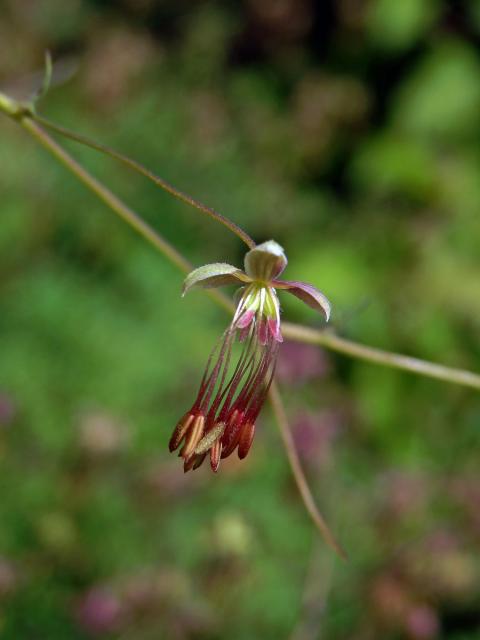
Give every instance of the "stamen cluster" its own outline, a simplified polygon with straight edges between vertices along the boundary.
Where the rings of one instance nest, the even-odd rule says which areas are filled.
[[[325,297],[313,287],[304,283],[275,280],[288,264],[283,250],[275,241],[268,241],[248,252],[245,259],[245,272],[228,264],[220,263],[200,267],[187,276],[184,286],[184,293],[193,287],[208,288],[237,282],[244,284],[233,319],[210,355],[196,398],[191,408],[178,423],[169,442],[170,452],[180,448],[179,456],[183,458],[185,471],[197,469],[209,455],[211,468],[216,473],[222,458],[229,457],[236,449],[240,460],[248,454],[255,434],[256,422],[273,380],[278,349],[282,339],[280,324],[280,307],[275,288],[282,288],[288,290],[314,308],[321,308],[328,318],[330,307]],[[239,347],[241,352],[234,358],[234,352]]]

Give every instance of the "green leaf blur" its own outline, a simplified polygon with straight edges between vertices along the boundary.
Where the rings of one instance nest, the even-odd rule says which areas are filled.
[[[216,477],[205,467],[188,475],[166,448],[172,429],[193,401],[209,351],[229,320],[201,291],[181,299],[182,276],[9,120],[0,119],[0,635],[1,639],[248,640],[434,639],[471,640],[480,638],[480,396],[473,391],[352,360],[305,345],[285,344],[277,373],[301,457],[319,505],[351,558],[341,564],[319,538],[301,504],[269,409],[264,411],[252,451],[246,461],[224,460]],[[42,0],[34,3],[5,0],[0,11],[0,85],[30,96],[41,82],[42,53],[49,48],[55,61],[54,85],[38,107],[48,118],[129,154],[179,188],[235,220],[259,243],[274,237],[290,259],[284,278],[310,282],[324,291],[333,304],[332,326],[343,336],[378,347],[476,371],[480,371],[480,12],[475,1],[419,0],[245,2]],[[69,142],[65,146],[196,265],[223,261],[241,267],[246,248],[227,230],[107,158]],[[285,319],[323,327],[320,316],[280,291]],[[70,75],[70,80],[55,87],[55,76]]]

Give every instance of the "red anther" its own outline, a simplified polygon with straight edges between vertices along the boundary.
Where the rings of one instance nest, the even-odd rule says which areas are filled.
[[[241,459],[245,458],[249,451],[253,441],[255,433],[255,423],[247,422],[242,428],[240,434],[238,446],[238,457]]]
[[[199,468],[205,460],[207,453],[203,453],[205,454],[196,454],[195,457],[196,460],[193,466],[193,470],[195,470]]]
[[[238,443],[238,439],[243,418],[243,412],[234,409],[229,419],[225,431],[221,440],[222,444],[222,458],[228,457],[234,450]]]
[[[185,443],[180,453],[181,457],[185,458],[189,458],[192,453],[194,452],[195,448],[203,435],[205,422],[205,417],[200,414],[193,421],[189,429],[185,439]]]
[[[195,463],[196,459],[196,455],[194,454],[185,459],[184,457],[184,462],[183,467],[184,473],[186,473],[192,469]]]
[[[181,443],[190,427],[193,421],[195,416],[190,412],[186,413],[178,423],[169,442],[169,448],[170,452],[175,451]]]
[[[219,467],[222,449],[222,445],[220,440],[217,440],[210,450],[210,463],[212,470],[216,473]]]

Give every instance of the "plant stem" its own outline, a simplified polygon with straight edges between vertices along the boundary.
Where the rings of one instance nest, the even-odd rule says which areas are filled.
[[[466,370],[458,369],[416,358],[363,345],[338,336],[329,331],[315,329],[292,323],[282,323],[282,330],[285,337],[295,341],[319,345],[350,357],[471,388],[480,390],[480,375]],[[168,259],[182,271],[187,273],[191,268],[191,264],[151,227],[112,193],[85,170],[37,124],[11,99],[0,92],[0,111],[17,120],[45,147],[51,152],[118,215],[165,255]],[[210,290],[207,294],[230,313],[234,306],[229,298],[218,291]],[[111,153],[126,163],[138,164],[112,151]],[[142,167],[142,173],[147,176],[150,172]],[[51,123],[51,129],[62,129]],[[75,133],[69,137],[80,138]],[[93,143],[89,146],[102,147]]]
[[[4,94],[0,92],[0,111],[3,111],[7,115],[11,117],[15,118],[18,112],[18,104],[13,100]]]
[[[416,374],[480,390],[480,375],[466,370],[453,368],[412,357],[360,344],[350,340],[342,338],[327,330],[318,330],[291,323],[285,323],[282,327],[283,335],[295,341],[320,345],[353,358],[361,359],[373,363],[410,372]]]
[[[284,446],[298,489],[308,513],[325,540],[333,550],[334,549],[343,560],[347,558],[346,553],[341,546],[336,540],[316,505],[301,465],[296,449],[283,402],[279,392],[278,385],[273,381],[269,394],[269,397]]]
[[[26,116],[20,119],[20,124],[45,148],[49,151],[81,181],[86,186],[93,192],[113,211],[157,249],[172,263],[183,272],[187,273],[192,269],[192,265],[167,241],[121,200],[88,172],[38,125],[30,117]],[[215,301],[230,312],[232,305],[229,299],[218,292],[213,290],[208,293]]]
[[[23,116],[19,121],[24,128],[45,148],[49,151],[82,182],[119,216],[153,245],[181,270],[185,272],[190,270],[191,264],[173,247],[107,188],[89,173],[44,131],[41,127],[28,116]],[[324,519],[316,506],[296,452],[281,398],[275,383],[272,384],[269,396],[277,421],[284,445],[287,451],[287,457],[301,496],[308,513],[326,541],[341,557],[346,558],[345,553],[330,531]],[[209,292],[215,300],[230,311],[232,306],[231,302],[216,291]]]
[[[469,387],[480,390],[480,375],[465,370],[457,369],[433,363],[412,357],[367,346],[339,337],[329,331],[318,330],[291,323],[284,323],[283,330],[285,337],[297,341],[321,345],[331,350],[356,358],[382,365]],[[204,205],[178,190],[167,182],[154,174],[140,163],[117,151],[58,125],[37,114],[32,114],[31,118],[37,122],[65,137],[104,153],[120,161],[144,176],[177,198],[197,208],[226,226],[246,243],[251,248],[256,245],[247,233],[223,215]],[[221,305],[229,310],[233,307],[227,305],[227,297],[221,296]],[[149,229],[149,234],[154,230]]]
[[[218,212],[179,190],[162,178],[152,172],[140,163],[117,151],[105,145],[96,142],[85,136],[78,134],[52,122],[38,114],[32,113],[30,117],[44,127],[74,141],[101,152],[121,162],[150,180],[176,198],[184,202],[206,214],[225,226],[236,235],[251,249],[255,247],[255,242],[247,233],[232,221]]]
[[[440,380],[480,390],[480,375],[463,369],[457,369],[412,357],[363,345],[337,336],[329,331],[314,329],[289,322],[282,324],[282,330],[285,337],[295,341],[319,345],[350,357]],[[0,92],[0,111],[15,119],[46,148],[51,152],[106,204],[118,215],[168,258],[175,265],[186,274],[191,268],[190,263],[158,233],[82,167],[37,124],[33,121],[30,115],[22,112],[20,107],[11,99]],[[208,291],[209,296],[229,312],[234,308],[228,297],[217,291]],[[131,166],[138,164],[112,150],[111,154]],[[150,174],[149,170],[139,165],[144,176]],[[57,130],[62,128],[50,123],[50,128]],[[82,138],[75,134],[71,134],[72,139]],[[89,145],[100,148],[95,142]]]
[[[0,110],[19,122],[39,143],[51,153],[83,183],[120,217],[132,227],[183,272],[188,272],[192,266],[177,250],[130,208],[88,172],[42,129],[21,106],[0,93]],[[399,354],[391,353],[368,347],[340,338],[330,333],[288,323],[283,328],[285,336],[298,341],[321,345],[350,356],[474,388],[480,389],[480,376],[473,373],[438,365]],[[269,396],[291,468],[301,496],[308,513],[326,541],[344,559],[346,554],[334,537],[315,503],[296,451],[285,410],[278,388],[275,381],[270,390]],[[218,291],[208,291],[209,295],[220,305],[230,312],[233,307],[232,302]],[[238,234],[231,225],[236,228],[234,224],[201,205],[200,209],[211,214],[216,220],[221,222]],[[196,202],[172,188],[166,188],[177,197],[197,206]],[[108,152],[132,167],[138,164],[119,154]],[[156,180],[155,176],[139,165],[136,169]],[[163,180],[158,179],[160,184],[164,188]],[[95,142],[94,148],[100,148]]]

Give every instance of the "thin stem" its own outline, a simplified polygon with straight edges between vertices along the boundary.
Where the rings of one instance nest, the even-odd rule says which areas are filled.
[[[336,540],[316,505],[306,478],[302,468],[296,449],[283,402],[279,392],[278,386],[274,380],[269,392],[269,397],[288,459],[296,484],[305,506],[311,518],[323,537],[330,547],[336,551],[338,555],[344,559],[348,558],[346,553],[341,546]]]
[[[404,355],[377,349],[342,338],[328,331],[317,330],[292,323],[284,323],[282,329],[286,338],[305,343],[316,344],[351,357],[460,385],[480,390],[480,375],[466,370],[457,369]],[[0,92],[0,110],[17,120],[82,181],[121,217],[147,240],[163,253],[166,257],[182,271],[187,273],[192,266],[165,240],[111,192],[88,173],[39,126],[34,123],[29,115],[14,101]],[[217,303],[229,312],[234,308],[232,302],[220,292],[214,290],[207,292]]]
[[[339,353],[378,364],[466,386],[480,390],[480,375],[464,370],[452,368],[404,355],[390,352],[359,344],[337,336],[329,332],[317,330],[286,322],[283,326],[283,332],[285,336],[293,340],[321,345]],[[140,163],[109,147],[98,143],[84,136],[71,131],[52,122],[41,116],[35,114],[30,116],[37,122],[63,136],[102,152],[120,161],[138,172],[179,199],[193,206],[212,217],[229,228],[251,248],[255,245],[254,241],[239,227],[223,215],[204,205],[178,190],[161,178],[154,174]],[[222,301],[222,306],[226,307],[226,297]]]
[[[328,331],[317,330],[292,323],[283,323],[282,330],[286,338],[305,343],[316,344],[351,357],[448,382],[480,390],[480,375],[466,370],[457,369],[404,355],[377,349],[342,338]],[[187,273],[192,266],[165,240],[136,214],[119,200],[116,196],[88,173],[47,134],[42,128],[35,124],[15,101],[0,93],[0,111],[17,120],[65,165],[109,206],[147,240],[163,253],[166,257],[182,271]],[[220,292],[211,289],[207,294],[230,313],[234,307],[232,302]]]
[[[116,196],[89,173],[59,145],[36,123],[29,116],[25,116],[20,119],[21,125],[44,147],[48,150],[65,166],[118,215],[165,255],[170,261],[183,271],[189,271],[191,266],[183,256]],[[341,557],[346,558],[345,553],[334,537],[316,506],[295,450],[292,436],[290,432],[286,415],[280,395],[274,382],[269,393],[271,402],[293,474],[305,506],[313,521],[327,542]],[[222,296],[214,295],[215,299],[223,306],[230,308],[231,304],[228,300],[225,306]]]
[[[85,136],[78,134],[52,122],[38,114],[32,113],[30,117],[42,126],[67,138],[101,152],[121,162],[150,180],[176,198],[194,207],[222,224],[235,234],[251,249],[255,247],[255,243],[251,237],[242,229],[232,221],[218,212],[179,190],[162,178],[156,175],[140,163],[117,151],[105,145],[96,142]]]
[[[92,191],[113,211],[163,254],[172,263],[183,272],[187,273],[192,269],[192,265],[167,241],[121,200],[88,172],[38,125],[30,117],[24,117],[20,119],[21,125],[45,148],[49,151],[81,181]],[[230,300],[219,292],[213,290],[208,292],[215,301],[230,312],[232,307]]]
[[[301,342],[321,345],[331,350],[359,359],[386,366],[480,390],[480,375],[466,370],[453,368],[412,357],[367,346],[340,337],[328,331],[321,331],[291,323],[283,323],[283,332],[285,337]],[[28,118],[23,118],[22,123],[33,119],[63,136],[102,152],[120,161],[151,180],[174,196],[204,212],[226,226],[245,242],[251,248],[255,245],[254,241],[237,225],[217,212],[181,192],[136,161],[112,149],[66,129],[38,115],[32,115]],[[174,264],[179,257],[183,264],[183,271],[187,270],[187,263],[179,253],[129,209],[130,217],[135,218],[135,224],[128,220],[144,237],[155,245],[159,242],[168,246],[168,250],[176,253]],[[220,304],[229,311],[233,308],[227,297],[210,291],[211,296],[217,299]],[[12,114],[12,101],[0,93],[0,108]],[[137,225],[148,227],[148,236],[139,229]],[[2,97],[7,108],[2,107]],[[111,197],[120,202],[110,191]],[[152,233],[158,237],[152,240]],[[97,188],[101,185],[95,180]],[[37,126],[37,132],[42,130]],[[55,144],[50,137],[49,141]]]
[[[354,342],[338,336],[326,330],[318,330],[291,323],[285,323],[282,327],[282,331],[285,336],[295,341],[319,345],[348,356],[377,364],[410,372],[416,374],[480,390],[480,375],[466,370],[453,368],[397,353],[386,351]]]
[[[0,93],[0,110],[17,121],[45,148],[50,152],[67,168],[121,218],[154,246],[181,271],[188,272],[192,266],[175,248],[108,189],[99,182],[59,145],[31,118],[31,114],[19,104]],[[480,388],[480,376],[466,371],[456,370],[397,354],[393,354],[357,344],[326,333],[288,323],[284,329],[285,336],[299,341],[320,344],[353,357],[359,358],[476,388]],[[286,414],[277,386],[274,382],[270,389],[269,396],[292,470],[299,490],[307,511],[329,545],[342,557],[346,557],[345,553],[334,537],[316,506],[295,449]],[[232,302],[224,295],[216,291],[208,291],[209,295],[221,306],[231,312],[233,308]],[[215,219],[221,221],[217,216],[213,215]],[[182,197],[174,190],[177,197]],[[184,198],[189,203],[189,196]]]

